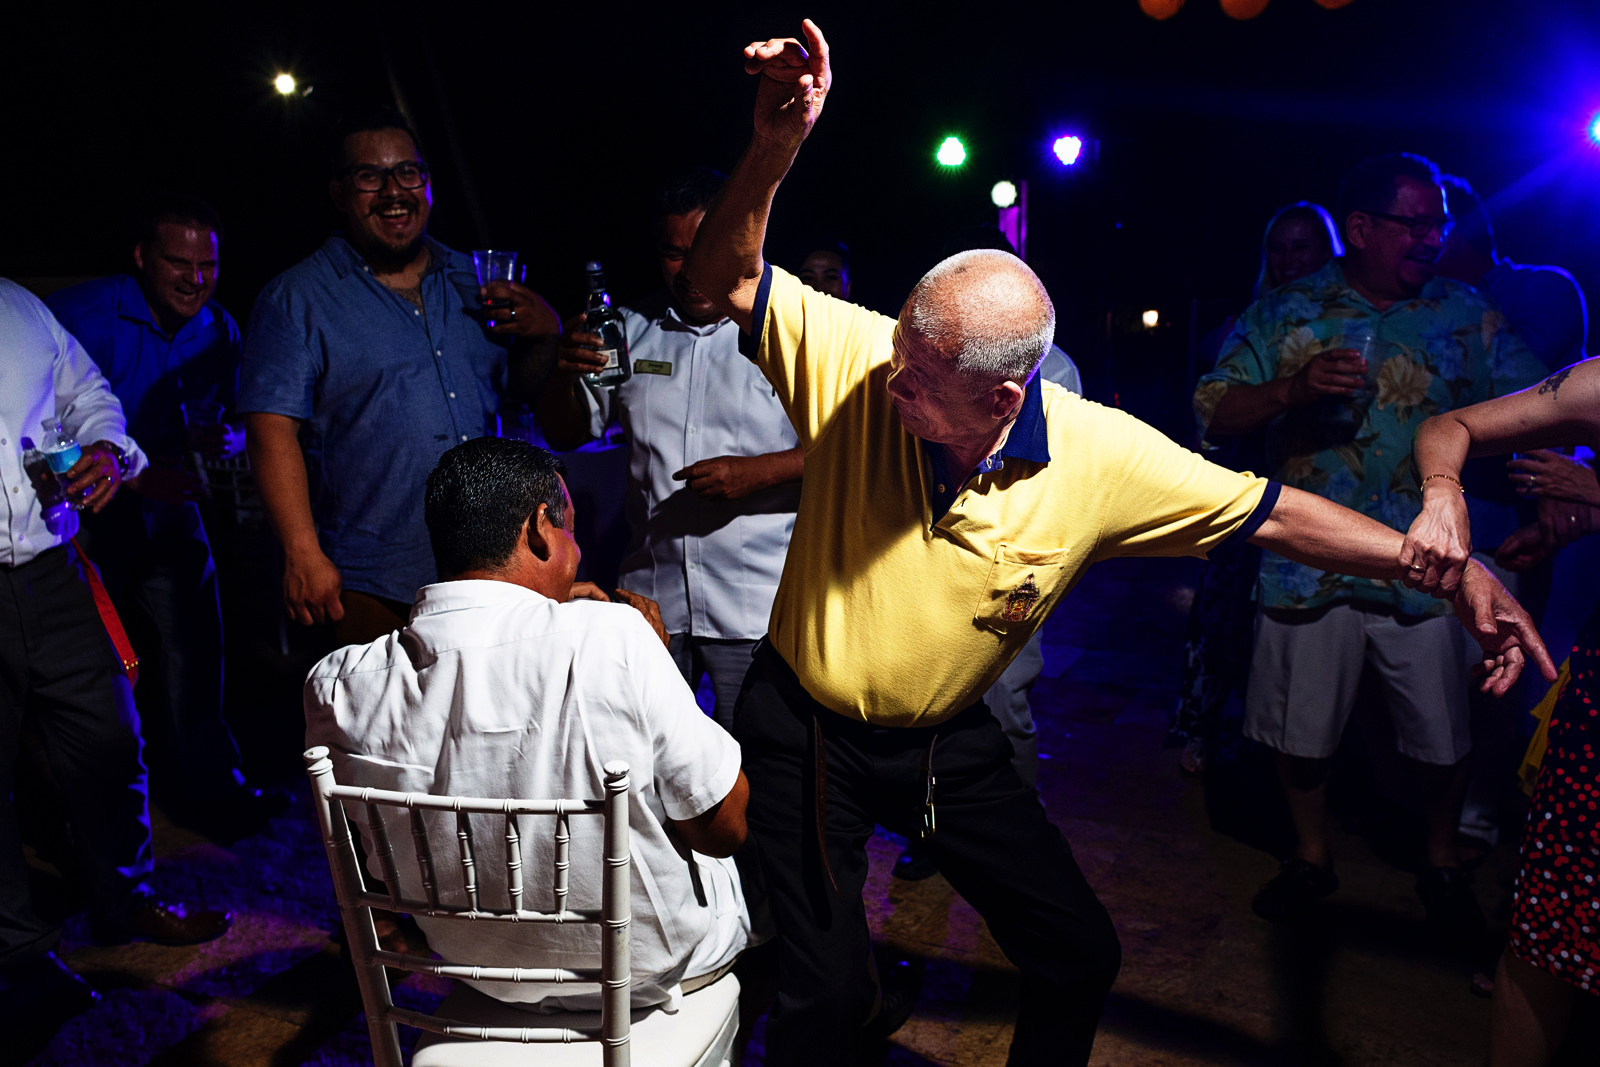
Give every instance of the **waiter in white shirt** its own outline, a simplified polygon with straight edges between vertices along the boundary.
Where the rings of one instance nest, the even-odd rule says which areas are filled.
[[[98,995],[53,954],[60,930],[39,918],[31,906],[28,871],[13,807],[20,730],[25,717],[37,726],[62,797],[86,884],[91,934],[100,943],[123,943],[136,937],[173,945],[214,939],[230,926],[227,912],[195,911],[154,901],[144,883],[152,868],[152,848],[139,722],[130,684],[109,638],[70,540],[78,529],[77,512],[57,505],[46,514],[24,465],[24,450],[43,443],[46,420],[60,420],[65,431],[83,444],[81,456],[65,475],[67,498],[97,512],[116,494],[122,482],[143,472],[147,460],[127,434],[122,406],[88,354],[36,297],[9,280],[0,279],[0,494],[5,501],[0,542],[0,946],[0,1009],[6,1017],[49,1028],[93,1004]]]
[[[636,1008],[661,1004],[721,976],[749,941],[749,921],[735,867],[727,857],[744,841],[747,790],[738,743],[702,714],[664,649],[665,635],[645,598],[620,593],[633,607],[610,603],[590,585],[573,598],[578,560],[572,504],[555,457],[525,442],[484,436],[448,450],[428,479],[425,517],[442,581],[420,589],[406,628],[371,643],[341,648],[314,667],[304,688],[308,746],[329,746],[340,783],[408,792],[505,798],[599,796],[605,762],[621,760],[630,765],[632,874],[631,995]],[[599,932],[539,924],[453,924],[417,916],[431,946],[447,957],[470,957],[487,966],[597,967]],[[594,1010],[599,994],[583,984],[469,982],[495,998],[572,1010]],[[524,870],[546,869],[552,862],[553,825],[530,816],[521,831]],[[486,906],[507,907],[505,860],[486,849],[474,871]],[[409,831],[398,823],[389,833],[406,896],[421,896]],[[574,908],[599,907],[598,869],[575,863],[569,873]],[[573,850],[602,830],[596,821],[572,821]],[[441,873],[440,893],[463,899],[459,872]]]
[[[601,436],[611,419],[619,419],[631,448],[625,507],[633,537],[621,569],[619,584],[658,601],[674,660],[692,687],[705,672],[713,683],[716,722],[731,729],[733,709],[757,640],[766,632],[798,504],[804,454],[770,384],[738,349],[739,329],[689,283],[681,268],[702,217],[726,176],[703,167],[666,183],[657,198],[655,235],[666,292],[622,311],[634,375],[615,389],[587,386],[580,376],[604,365],[597,336],[583,332],[582,315],[568,323],[552,377],[541,397],[539,414],[546,437],[557,448],[569,449]]]

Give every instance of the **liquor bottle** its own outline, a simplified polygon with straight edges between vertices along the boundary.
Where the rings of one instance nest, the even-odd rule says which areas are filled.
[[[81,458],[82,450],[75,438],[64,429],[58,418],[43,419],[41,424],[45,432],[38,449],[43,455],[50,471],[56,478],[65,493],[68,472]],[[83,507],[82,500],[68,498],[68,505],[76,509]]]
[[[23,437],[19,440],[23,451],[23,463],[25,472],[31,482],[42,511],[47,517],[56,510],[65,507],[65,486],[52,470],[44,453],[38,449],[31,438]]]
[[[607,360],[606,367],[596,372],[584,375],[584,380],[593,385],[612,386],[619,385],[630,377],[632,372],[623,320],[620,314],[611,307],[611,302],[606,290],[601,263],[589,260],[586,264],[589,297],[585,311],[584,330],[600,336],[602,343],[598,350]]]

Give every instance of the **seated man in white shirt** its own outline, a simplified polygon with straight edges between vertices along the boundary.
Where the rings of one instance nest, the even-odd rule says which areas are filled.
[[[654,602],[619,591],[626,604],[613,604],[591,586],[572,594],[580,551],[573,537],[573,510],[558,460],[542,449],[514,440],[484,437],[451,448],[427,480],[425,516],[442,581],[419,589],[408,626],[368,644],[348,646],[328,655],[310,672],[304,692],[308,744],[329,746],[339,783],[403,791],[499,798],[602,797],[604,762],[626,761],[632,784],[632,996],[637,1008],[666,1003],[725,971],[749,940],[749,920],[731,853],[744,841],[747,788],[737,742],[701,712],[668,653]],[[596,967],[600,934],[594,926],[467,923],[417,918],[439,954],[491,966]],[[520,827],[526,907],[550,909],[554,817],[524,816]],[[596,986],[471,982],[490,996],[551,1011],[598,1008]],[[598,908],[601,864],[577,859],[599,854],[600,821],[572,818],[571,907]],[[495,849],[479,849],[477,873],[484,908],[509,908],[504,862]],[[422,893],[409,832],[398,819],[389,830],[405,896],[416,900]],[[440,863],[442,899],[463,904],[459,870]],[[480,841],[498,838],[497,819],[484,818]],[[436,841],[452,841],[455,832],[441,820]]]

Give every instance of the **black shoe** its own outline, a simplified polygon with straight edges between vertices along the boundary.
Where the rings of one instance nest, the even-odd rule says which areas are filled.
[[[885,1042],[906,1023],[914,1008],[922,987],[924,974],[921,961],[902,960],[889,963],[880,963],[880,1010],[862,1027],[862,1039],[869,1044]]]
[[[8,1027],[25,1027],[31,1030],[52,1031],[69,1019],[93,1007],[101,996],[80,976],[61,961],[53,951],[5,968],[1,972],[7,987],[0,991],[0,1020],[5,1020]]]
[[[1486,920],[1471,886],[1472,876],[1467,870],[1455,867],[1433,867],[1426,870],[1417,878],[1416,891],[1427,912],[1429,924],[1455,935],[1474,935],[1482,933],[1486,926]]]
[[[1330,894],[1338,888],[1339,880],[1330,867],[1322,867],[1296,857],[1283,862],[1280,873],[1262,887],[1253,899],[1252,908],[1257,915],[1269,921],[1280,922],[1295,918],[1313,902]]]
[[[938,873],[937,863],[925,849],[921,848],[914,841],[908,844],[897,859],[892,869],[893,877],[900,880],[915,881],[925,880]]]
[[[91,921],[90,928],[91,937],[99,945],[116,945],[141,940],[169,946],[192,945],[214,940],[228,931],[233,919],[232,913],[224,910],[192,909],[181,903],[168,903],[145,897],[134,904],[125,920],[115,924]]]
[[[272,818],[282,813],[290,803],[290,794],[280,789],[258,789],[243,784],[214,794],[194,798],[183,805],[177,818],[179,822],[221,843],[229,843],[259,833]]]

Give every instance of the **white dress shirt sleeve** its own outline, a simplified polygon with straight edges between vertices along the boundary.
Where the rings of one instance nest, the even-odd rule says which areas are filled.
[[[635,648],[629,650],[632,682],[653,753],[655,790],[669,819],[682,822],[703,814],[725,798],[735,785],[740,769],[741,757],[738,743],[699,708],[692,690],[687,686],[661,641],[640,616],[622,628]]]

